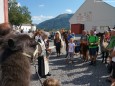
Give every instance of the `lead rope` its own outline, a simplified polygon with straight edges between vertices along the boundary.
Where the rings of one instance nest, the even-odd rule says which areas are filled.
[[[38,77],[39,81],[41,85],[42,86],[44,86],[41,80],[38,72],[37,71],[36,65],[34,61],[37,61],[35,60],[34,59],[33,64],[35,68],[35,71]],[[26,53],[21,53],[24,55],[28,57],[28,58],[32,58],[30,57],[32,56]],[[33,56],[34,56],[34,55],[33,54]]]
[[[37,71],[36,64],[34,62],[33,64],[35,68],[35,73],[37,74],[39,82],[40,82],[41,86],[44,86],[41,80],[38,72]]]

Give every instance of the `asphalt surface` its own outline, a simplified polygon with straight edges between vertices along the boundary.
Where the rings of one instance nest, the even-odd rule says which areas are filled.
[[[110,83],[106,82],[106,78],[107,78],[109,74],[107,73],[107,69],[106,64],[102,63],[101,64],[101,60],[100,55],[98,55],[97,62],[96,66],[91,66],[90,67],[89,62],[83,62],[82,57],[81,59],[79,55],[75,55],[74,58],[74,62],[73,64],[69,63],[70,64],[66,63],[65,53],[64,49],[62,52],[64,53],[59,57],[56,57],[55,49],[51,51],[53,52],[52,53],[49,59],[50,71],[50,73],[53,75],[49,76],[55,78],[59,80],[61,84],[61,86],[110,86]],[[32,74],[30,86],[41,86],[41,85],[38,78],[36,72],[35,73],[35,68],[32,64],[31,70]],[[46,78],[41,78],[39,79],[43,82]],[[49,77],[48,75],[47,79]],[[51,44],[52,46],[52,43]]]

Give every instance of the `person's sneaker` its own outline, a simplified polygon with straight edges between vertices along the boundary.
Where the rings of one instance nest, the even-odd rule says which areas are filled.
[[[93,65],[93,64],[92,60],[89,64],[89,65]]]

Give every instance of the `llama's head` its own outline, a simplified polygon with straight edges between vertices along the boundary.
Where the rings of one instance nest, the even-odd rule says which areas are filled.
[[[33,55],[34,50],[35,51],[37,43],[36,43],[34,39],[29,37],[29,36],[25,34],[20,34],[22,35],[17,35],[13,37],[8,40],[8,46],[11,51],[18,51],[24,53],[26,53],[30,55]]]

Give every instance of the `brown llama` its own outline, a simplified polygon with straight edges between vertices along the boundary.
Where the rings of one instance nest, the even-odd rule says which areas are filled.
[[[9,23],[4,23],[0,24],[0,62],[1,62],[1,55],[3,53],[4,49],[1,48],[2,45],[5,44],[5,40],[7,40],[8,36],[9,38],[11,34],[10,34],[12,29]],[[0,79],[1,81],[1,77],[2,73],[1,75],[2,72],[1,67],[1,63],[0,64]],[[12,35],[13,35],[13,34],[12,33]]]
[[[7,45],[1,46],[1,49],[5,49],[4,50],[0,57],[1,59],[1,63],[0,61],[1,65],[2,75],[1,77],[0,86],[29,86],[30,78],[30,62],[28,58],[28,56],[32,56],[34,51],[35,51],[36,45],[36,41],[35,43],[34,39],[31,38],[27,35],[23,34],[21,35],[16,35],[11,38],[7,41]]]

